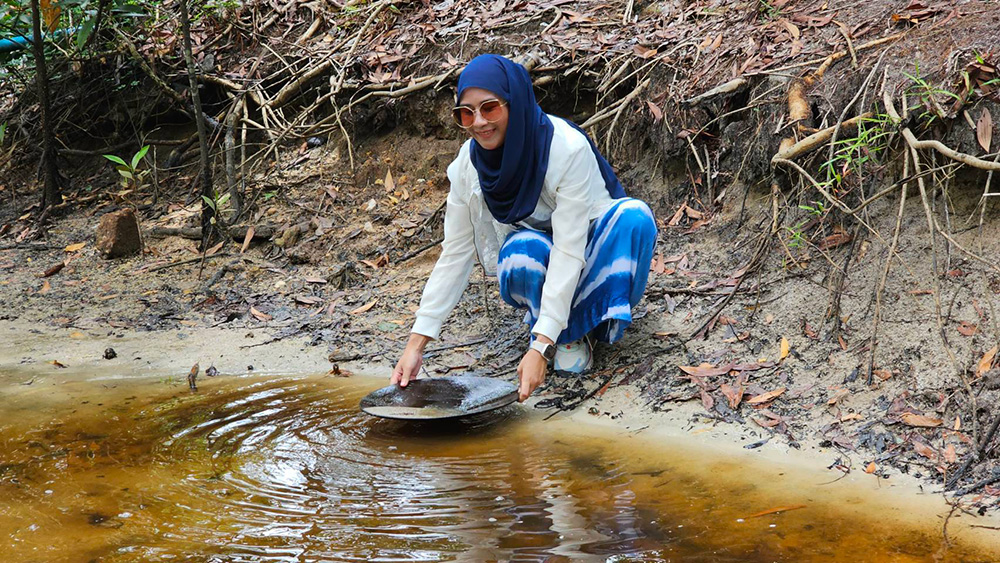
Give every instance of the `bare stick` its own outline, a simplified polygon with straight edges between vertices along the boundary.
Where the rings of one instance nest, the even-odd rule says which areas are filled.
[[[873,324],[872,334],[869,345],[869,359],[867,371],[867,385],[871,386],[873,382],[873,374],[877,344],[878,325],[880,321],[882,297],[891,265],[891,260],[898,243],[908,190],[908,183],[904,183],[901,192],[899,207],[893,236],[880,280],[875,293],[876,301]],[[909,153],[904,152],[904,164],[903,175],[907,176],[909,167]]]
[[[871,80],[877,71],[881,64],[883,59],[888,52],[888,50],[883,51],[878,60],[866,77],[861,86],[849,103],[845,105],[839,117],[831,137],[827,158],[827,162],[832,162],[834,156],[836,143],[840,128],[848,111],[853,107],[862,93],[866,91]],[[849,47],[851,46],[850,40],[845,29],[841,25],[840,29],[848,43]],[[857,67],[857,61],[854,55],[853,47],[851,47],[851,53],[854,60],[854,66]]]
[[[623,109],[643,91],[650,83],[651,79],[647,78],[642,82],[631,92],[614,105],[601,112],[593,116],[581,125],[581,128],[586,129],[613,115],[616,123]]]
[[[797,68],[814,65],[820,63],[827,68],[833,62],[849,54],[846,50],[836,52],[826,57],[811,60],[800,63],[797,63],[773,69],[764,70],[747,74],[746,76],[751,76],[765,74],[773,74]],[[855,52],[860,51],[894,41],[906,35],[906,31],[893,35],[871,41],[855,47]]]
[[[682,103],[689,105],[695,105],[703,101],[722,94],[726,94],[734,92],[744,87],[748,83],[747,79],[740,77],[726,82],[707,91],[699,95],[686,100]]]
[[[831,146],[834,145],[836,135],[841,128],[851,130],[855,129],[863,120],[871,118],[873,115],[870,111],[863,114],[842,122],[838,122],[838,124],[819,131],[808,136],[786,148],[778,151],[772,159],[772,165],[779,159],[791,160],[812,151],[832,139]],[[828,160],[832,159],[831,155]]]
[[[397,98],[422,90],[446,79],[454,73],[456,69],[451,69],[439,75],[428,77],[399,90],[389,91],[377,91],[372,93],[373,96],[380,97],[386,97]]]
[[[940,281],[938,276],[937,253],[935,235],[938,231],[929,203],[923,178],[917,180],[928,226],[931,246],[936,318],[940,335],[946,352],[952,364],[954,370],[959,376],[969,396],[972,407],[972,432],[974,441],[978,441],[977,399],[972,389],[964,370],[960,367],[948,342],[944,328],[941,312],[940,295]],[[915,171],[920,173],[920,161],[918,151],[918,142],[909,127],[904,127],[901,132],[909,147]],[[887,89],[883,89],[883,101],[886,111],[894,121],[898,123],[902,120],[896,111],[891,97]]]
[[[995,171],[1000,171],[1000,162],[984,160],[968,154],[958,152],[935,140],[918,140],[908,128],[905,128],[903,132],[909,145],[916,149],[933,149],[945,156],[970,166],[984,170]]]
[[[381,12],[386,7],[391,4],[389,0],[383,0],[376,5],[374,9],[355,36],[355,40],[345,56],[344,61],[337,79],[331,90],[336,94],[341,90],[348,65],[350,64],[350,60],[368,28],[371,26],[375,19]]]

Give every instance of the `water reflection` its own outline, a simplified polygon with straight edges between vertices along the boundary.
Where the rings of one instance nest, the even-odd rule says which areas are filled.
[[[753,494],[753,487],[694,478],[660,455],[654,462],[632,460],[585,436],[555,435],[515,405],[493,417],[414,424],[382,420],[360,414],[355,406],[370,384],[336,379],[308,378],[279,380],[218,379],[197,394],[151,386],[139,390],[122,385],[111,395],[105,389],[98,399],[85,385],[67,389],[75,407],[40,405],[41,395],[7,402],[0,409],[37,416],[0,417],[3,458],[0,462],[0,549],[6,561],[80,562],[187,561],[243,562],[358,561],[732,561],[930,560],[941,544],[933,537],[872,524],[856,533],[856,523],[829,518],[817,525],[818,509],[736,523],[748,510],[737,501]],[[987,561],[989,557],[952,550],[944,560]]]

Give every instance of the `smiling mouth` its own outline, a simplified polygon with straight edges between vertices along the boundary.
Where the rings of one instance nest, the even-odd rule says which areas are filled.
[[[487,129],[489,130],[484,130],[476,132],[477,135],[485,139],[488,139],[492,137],[496,130],[494,129]]]

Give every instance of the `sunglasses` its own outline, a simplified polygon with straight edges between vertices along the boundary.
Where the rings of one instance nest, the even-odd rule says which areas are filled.
[[[470,128],[474,124],[476,111],[480,114],[484,120],[490,123],[494,123],[500,120],[503,114],[502,108],[508,103],[500,100],[492,99],[482,103],[476,108],[464,105],[456,106],[453,110],[453,116],[454,120],[459,127],[466,129]]]

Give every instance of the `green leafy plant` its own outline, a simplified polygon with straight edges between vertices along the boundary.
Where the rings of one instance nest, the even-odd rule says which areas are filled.
[[[782,17],[782,10],[767,0],[758,0],[758,13],[766,19],[776,19]]]
[[[121,177],[121,191],[115,194],[124,200],[129,201],[131,195],[138,191],[146,185],[145,180],[149,173],[149,169],[139,170],[139,166],[149,149],[149,145],[144,145],[127,161],[122,158],[115,155],[102,155],[108,160],[116,165],[116,169]]]
[[[819,217],[823,216],[827,211],[825,204],[821,201],[812,201],[814,205],[810,206],[810,205],[801,204],[797,207],[806,211],[812,215]]]
[[[211,217],[210,221],[213,225],[217,224],[216,216],[217,218],[224,207],[225,208],[230,198],[230,193],[225,193],[220,196],[217,192],[213,192],[213,197],[202,195],[202,198],[205,203],[213,211],[213,217]]]
[[[832,158],[821,165],[821,171],[825,177],[823,184],[825,188],[839,188],[849,175],[861,172],[866,164],[878,160],[880,156],[886,149],[891,136],[888,115],[880,114],[872,117],[859,120],[857,127],[857,133],[853,136],[840,139],[835,143],[835,149]]]
[[[794,249],[801,248],[806,246],[806,240],[803,233],[803,228],[806,223],[799,223],[792,227],[784,227],[788,234],[788,247]]]
[[[902,73],[913,82],[908,91],[917,98],[918,102],[907,109],[913,111],[922,110],[918,117],[929,125],[937,119],[945,118],[945,112],[938,99],[942,97],[961,101],[961,96],[949,90],[933,85],[920,75],[919,65],[915,65],[915,74]]]

